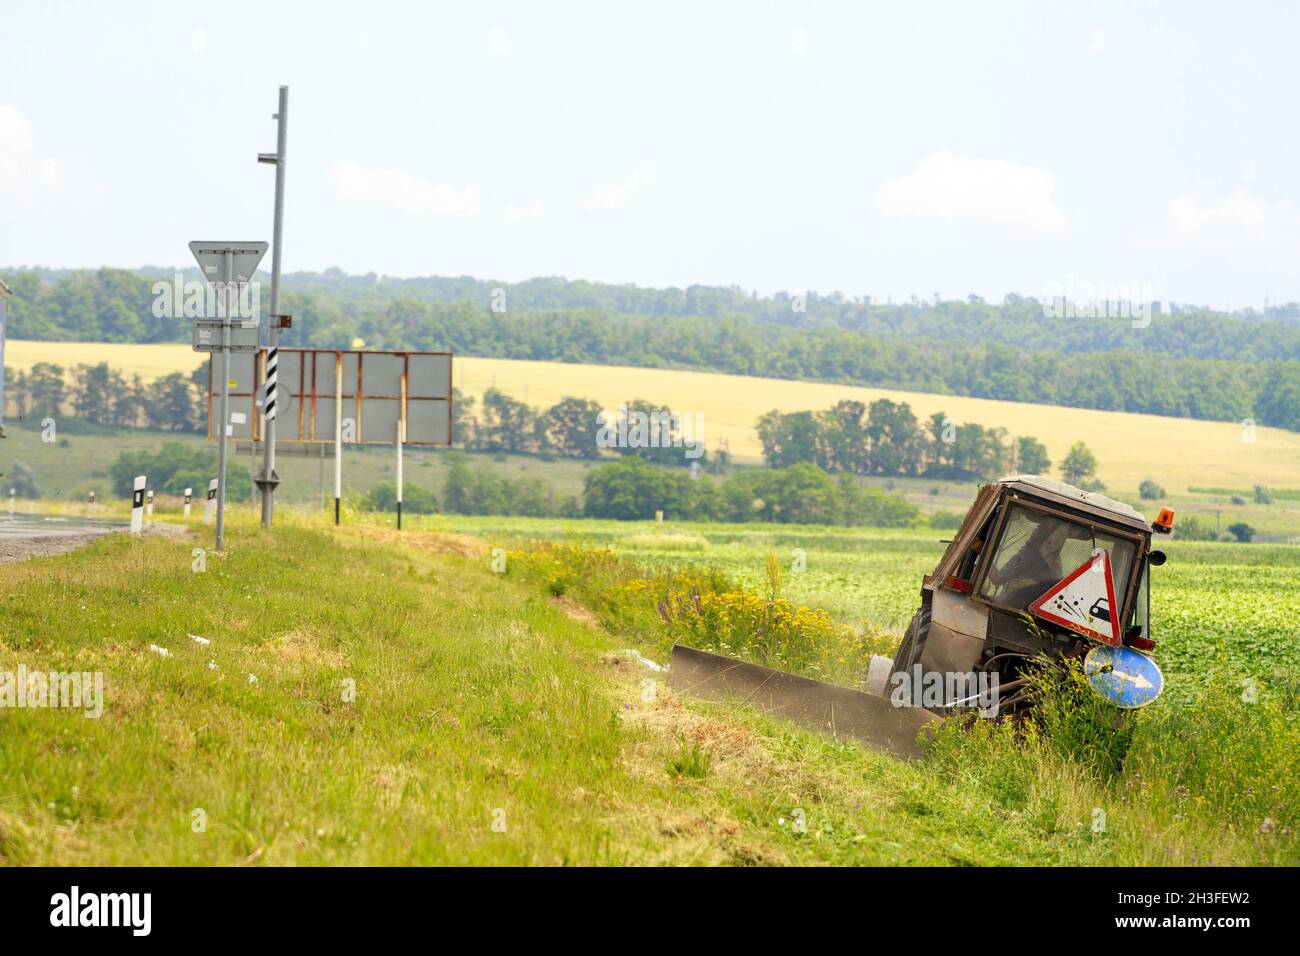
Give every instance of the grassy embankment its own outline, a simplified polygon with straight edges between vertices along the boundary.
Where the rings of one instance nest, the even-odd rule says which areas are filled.
[[[611,557],[514,550],[506,574],[493,574],[484,542],[452,536],[357,526],[336,533],[318,517],[283,513],[274,534],[258,533],[245,511],[234,511],[228,557],[209,554],[206,573],[191,572],[191,549],[207,540],[112,536],[71,555],[0,568],[0,670],[26,666],[104,672],[107,701],[98,721],[67,710],[0,710],[0,858],[9,863],[1253,863],[1296,862],[1297,753],[1294,714],[1268,692],[1254,705],[1225,694],[1143,715],[1123,771],[1106,773],[1073,748],[1068,734],[1018,747],[1003,735],[948,733],[929,762],[910,765],[772,722],[734,706],[705,705],[673,697],[648,671],[615,653],[628,645],[656,651],[653,593],[611,605],[612,587],[641,574]],[[206,833],[192,829],[199,808],[206,814]],[[609,580],[580,572],[604,568]]]

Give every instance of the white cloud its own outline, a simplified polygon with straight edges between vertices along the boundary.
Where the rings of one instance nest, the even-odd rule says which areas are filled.
[[[884,182],[876,190],[874,200],[875,209],[883,215],[943,221],[966,221],[1022,236],[1062,236],[1069,230],[1066,218],[1052,201],[1053,177],[1045,170],[994,159],[955,156],[950,150],[941,150],[922,159],[914,172],[902,177]]]
[[[501,220],[506,224],[515,224],[542,220],[545,216],[545,206],[540,200],[532,200],[522,205],[509,204]]]
[[[470,217],[478,215],[481,206],[480,187],[472,184],[459,188],[443,183],[432,183],[420,176],[395,169],[371,169],[362,167],[349,159],[336,164],[331,171],[330,188],[336,198],[353,204],[395,209],[411,215],[452,216]]]
[[[1287,200],[1272,201],[1260,198],[1241,189],[1224,196],[1208,199],[1191,193],[1178,196],[1168,204],[1163,221],[1155,228],[1139,233],[1139,245],[1144,248],[1190,255],[1231,257],[1246,257],[1287,273],[1300,272],[1300,211]]]
[[[16,179],[32,174],[36,166],[38,157],[36,136],[31,124],[23,114],[13,106],[0,103],[0,180]]]
[[[637,171],[622,181],[615,183],[598,184],[582,202],[583,208],[589,211],[607,211],[625,207],[635,194],[654,181],[657,175],[654,160],[645,160]]]

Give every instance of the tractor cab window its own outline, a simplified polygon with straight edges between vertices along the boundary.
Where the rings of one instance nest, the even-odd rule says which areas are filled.
[[[1135,543],[1123,538],[1117,538],[1091,526],[1013,504],[981,586],[980,595],[1002,606],[1023,609],[1061,580],[1089,560],[1096,548],[1104,548],[1110,556],[1117,600],[1122,606],[1135,551]]]

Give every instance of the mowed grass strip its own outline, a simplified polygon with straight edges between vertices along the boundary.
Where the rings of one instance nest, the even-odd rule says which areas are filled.
[[[26,667],[104,672],[106,709],[97,721],[72,710],[0,710],[0,861],[9,864],[767,864],[890,863],[964,864],[1277,861],[1289,857],[1294,841],[1261,843],[1250,821],[1236,834],[1201,822],[1173,840],[1154,844],[1148,807],[1120,805],[1066,761],[1009,773],[1010,751],[912,765],[771,721],[742,707],[677,699],[644,667],[618,654],[628,639],[605,633],[579,608],[512,574],[493,574],[485,545],[469,538],[362,527],[335,533],[319,518],[282,513],[275,533],[258,532],[251,516],[235,515],[226,558],[208,554],[206,572],[191,572],[193,539],[113,535],[70,555],[0,568],[0,671]],[[1091,832],[1091,810],[1108,796],[1109,832]]]

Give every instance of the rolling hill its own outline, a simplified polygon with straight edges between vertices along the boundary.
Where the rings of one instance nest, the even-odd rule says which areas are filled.
[[[1300,486],[1300,434],[1273,428],[1257,427],[1253,441],[1245,441],[1242,424],[1042,405],[897,390],[759,378],[705,372],[465,357],[455,360],[455,385],[476,399],[492,385],[535,407],[545,407],[568,395],[592,398],[610,408],[635,397],[664,403],[679,411],[704,413],[706,446],[712,450],[725,438],[738,461],[758,461],[761,449],[753,426],[757,416],[772,408],[788,411],[825,408],[844,398],[869,402],[882,397],[908,402],[919,418],[942,410],[957,423],[968,421],[1043,440],[1053,461],[1059,461],[1073,441],[1083,441],[1098,455],[1099,477],[1115,490],[1132,493],[1143,478],[1151,477],[1175,493],[1196,486],[1248,488],[1257,483],[1277,489]],[[64,365],[103,362],[149,379],[175,371],[191,372],[202,360],[187,345],[42,342],[11,340],[6,346],[6,364],[20,370],[42,360]]]

